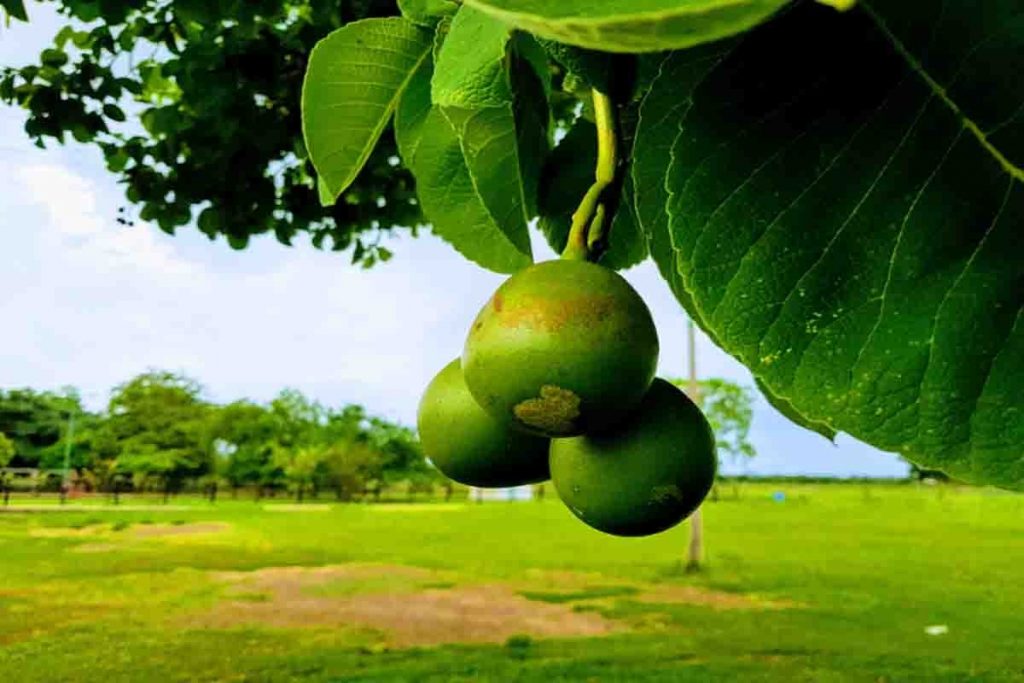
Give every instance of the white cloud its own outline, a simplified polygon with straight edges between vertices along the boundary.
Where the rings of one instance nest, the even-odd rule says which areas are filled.
[[[158,242],[152,226],[138,225],[131,228],[119,226],[110,214],[104,215],[98,206],[97,189],[94,184],[66,167],[52,163],[31,163],[16,168],[12,176],[23,192],[24,201],[37,204],[43,209],[52,229],[43,233],[49,247],[57,249],[75,264],[107,272],[126,269],[160,278],[171,276],[186,280],[200,275],[192,265],[177,257],[169,245]]]

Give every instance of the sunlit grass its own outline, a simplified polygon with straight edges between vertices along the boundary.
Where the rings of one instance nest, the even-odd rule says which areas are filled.
[[[706,508],[707,570],[694,576],[681,572],[687,534],[684,527],[650,539],[615,539],[586,529],[556,502],[347,505],[313,501],[328,508],[275,510],[269,502],[174,500],[167,509],[150,499],[144,509],[110,510],[78,501],[57,512],[0,514],[0,670],[4,681],[169,680],[529,680],[734,680],[741,678],[788,680],[901,680],[1024,679],[1020,608],[1024,601],[1024,498],[994,491],[901,485],[742,485],[736,500],[731,486]],[[456,645],[408,650],[388,648],[386,634],[363,628],[275,628],[249,624],[209,630],[200,619],[228,599],[255,604],[270,599],[263,589],[224,581],[222,574],[270,567],[338,565],[352,562],[418,566],[430,571],[422,576],[371,576],[304,587],[302,595],[330,601],[364,593],[454,590],[462,586],[503,585],[542,604],[598,613],[627,625],[632,632],[603,638],[566,640],[526,639],[512,647]],[[651,586],[679,586],[751,597],[749,609],[717,609],[714,603],[649,602]],[[927,635],[926,627],[946,625],[945,635]],[[757,601],[789,607],[760,610]],[[786,491],[784,503],[772,498],[777,488]]]

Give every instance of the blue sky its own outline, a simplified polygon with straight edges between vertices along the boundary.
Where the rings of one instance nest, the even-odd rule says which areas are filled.
[[[413,425],[420,392],[436,371],[459,354],[470,319],[504,277],[479,269],[434,236],[397,237],[386,242],[396,258],[367,272],[349,266],[347,256],[318,252],[301,239],[290,249],[269,237],[255,240],[247,251],[237,252],[186,227],[173,239],[143,221],[128,229],[115,223],[117,209],[124,203],[120,189],[103,167],[99,152],[74,144],[42,151],[29,144],[22,131],[23,114],[0,106],[0,287],[0,387],[79,387],[91,407],[102,407],[112,386],[148,368],[178,369],[204,382],[209,398],[223,402],[244,397],[268,401],[281,387],[292,386],[328,404],[362,403],[372,412]],[[902,476],[908,468],[894,456],[842,436],[836,446],[789,423],[759,398],[751,434],[759,456],[745,465],[726,464],[726,472]],[[685,316],[650,262],[623,273],[650,304],[661,338],[660,375],[681,376],[685,371]],[[0,64],[21,64],[32,60],[60,25],[60,19],[42,8],[32,6],[32,25],[0,29]],[[698,342],[698,367],[701,377],[725,377],[752,386],[748,371],[702,336]],[[537,260],[554,257],[541,240],[534,240]]]

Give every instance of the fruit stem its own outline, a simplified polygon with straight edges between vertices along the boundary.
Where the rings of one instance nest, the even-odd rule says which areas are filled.
[[[592,92],[597,132],[598,154],[595,172],[595,181],[588,190],[573,215],[569,236],[562,258],[569,260],[596,260],[600,255],[611,219],[608,199],[605,195],[610,188],[617,187],[617,180],[620,165],[616,108],[610,97],[594,88]]]

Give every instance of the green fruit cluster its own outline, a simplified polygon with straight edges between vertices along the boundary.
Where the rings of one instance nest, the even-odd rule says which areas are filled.
[[[638,293],[616,272],[586,261],[562,260],[535,264],[504,282],[479,313],[470,330],[462,356],[445,367],[428,386],[419,406],[418,426],[425,453],[445,475],[458,482],[481,487],[506,487],[552,480],[561,499],[577,517],[595,529],[621,536],[641,536],[661,532],[681,522],[699,506],[713,484],[717,462],[712,431],[698,407],[679,388],[654,377],[660,348],[651,313]]]

